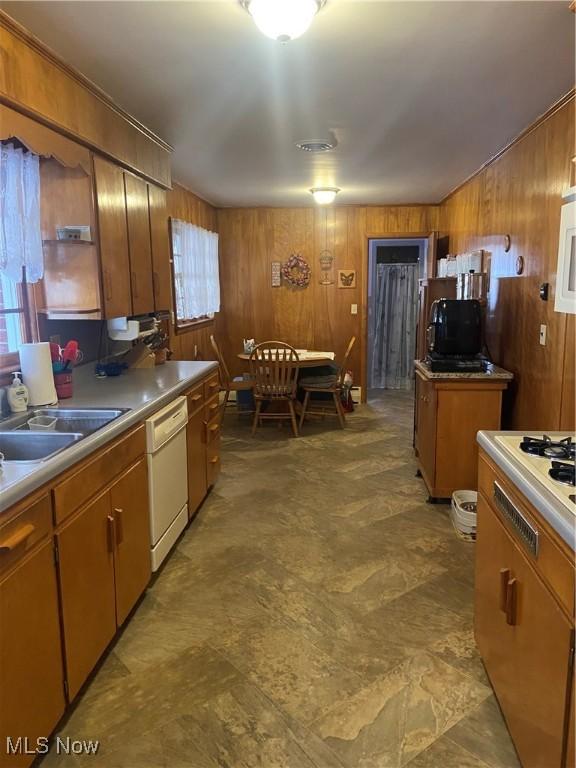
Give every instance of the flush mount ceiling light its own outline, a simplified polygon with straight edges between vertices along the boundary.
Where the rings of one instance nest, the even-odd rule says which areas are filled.
[[[324,205],[331,204],[335,199],[340,190],[339,188],[333,187],[317,187],[309,190],[313,197],[315,202],[320,205]]]
[[[301,36],[309,27],[315,15],[326,2],[326,0],[240,0],[241,6],[250,13],[261,32],[271,38],[284,43]]]
[[[303,141],[296,144],[296,147],[304,151],[312,153],[317,153],[326,152],[335,148],[336,143],[332,143],[327,141],[319,140],[311,140],[309,141]]]

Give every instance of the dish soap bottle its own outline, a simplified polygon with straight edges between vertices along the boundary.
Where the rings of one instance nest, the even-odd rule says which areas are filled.
[[[28,406],[29,396],[28,390],[19,377],[21,376],[21,372],[13,372],[13,381],[7,389],[7,396],[9,407],[13,413],[26,411]]]

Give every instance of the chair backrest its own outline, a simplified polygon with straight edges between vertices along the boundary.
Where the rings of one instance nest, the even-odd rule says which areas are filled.
[[[254,395],[268,399],[279,399],[294,398],[296,394],[299,358],[295,349],[289,345],[278,341],[268,341],[257,345],[250,354],[250,371],[254,384]]]
[[[219,372],[220,376],[220,382],[223,389],[227,389],[229,385],[230,381],[230,375],[224,359],[222,355],[221,351],[213,335],[210,335],[210,341],[214,352],[219,363],[220,368]]]
[[[339,387],[343,386],[344,380],[345,375],[347,370],[347,365],[351,352],[356,340],[356,336],[352,336],[350,340],[339,369],[337,382]]]

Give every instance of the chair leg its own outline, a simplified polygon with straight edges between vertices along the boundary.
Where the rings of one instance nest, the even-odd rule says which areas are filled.
[[[263,401],[259,400],[256,402],[256,406],[255,413],[252,428],[251,435],[254,436],[259,422],[260,413],[262,406],[262,402]]]
[[[295,409],[293,400],[289,400],[288,403],[289,407],[292,426],[295,438],[299,436],[298,425],[296,417]]]
[[[303,424],[311,393],[310,391],[306,391],[304,401],[303,401],[299,425],[301,431]]]
[[[345,427],[345,418],[343,408],[340,399],[340,394],[338,391],[334,391],[333,396],[337,414],[339,419],[341,428],[344,429]]]
[[[230,392],[229,388],[225,390],[225,395],[222,406],[221,407],[221,412],[220,425],[222,425],[224,418],[225,413],[229,398]]]

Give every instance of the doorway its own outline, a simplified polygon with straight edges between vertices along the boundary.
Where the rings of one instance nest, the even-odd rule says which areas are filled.
[[[367,382],[369,394],[373,396],[381,394],[383,390],[394,390],[411,391],[413,387],[417,324],[419,279],[426,277],[426,262],[428,243],[426,238],[369,239],[368,302],[368,327]]]

